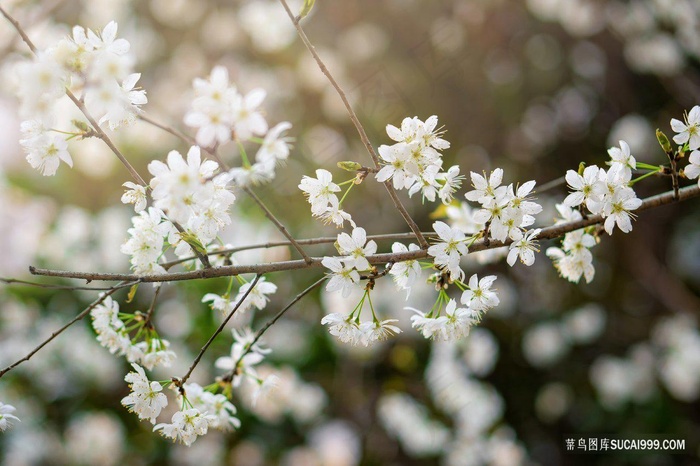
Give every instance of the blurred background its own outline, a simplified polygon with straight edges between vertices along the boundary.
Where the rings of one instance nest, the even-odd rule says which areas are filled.
[[[379,282],[373,298],[381,315],[398,319],[404,334],[368,349],[341,345],[319,324],[323,314],[350,311],[356,302],[319,290],[303,300],[267,333],[265,341],[274,351],[261,372],[279,374],[279,388],[253,408],[248,393],[235,393],[242,429],[228,434],[212,432],[187,449],[163,439],[119,404],[128,391],[123,379],[129,367],[97,344],[88,321],[80,322],[29,361],[0,380],[0,401],[14,405],[22,422],[0,436],[1,466],[53,464],[118,465],[446,465],[585,464],[686,465],[700,463],[700,331],[700,203],[691,201],[642,213],[628,236],[617,232],[592,250],[597,274],[591,284],[573,284],[559,278],[549,259],[540,253],[533,267],[464,262],[466,273],[496,274],[501,304],[460,344],[431,344],[410,328],[408,306],[425,309],[436,297],[430,286],[417,286],[406,302],[388,279]],[[531,180],[544,184],[585,163],[603,165],[608,147],[627,140],[637,161],[662,165],[666,160],[653,135],[657,127],[672,135],[668,122],[700,102],[700,4],[695,0],[363,0],[336,2],[320,0],[303,24],[315,46],[349,96],[375,147],[391,143],[384,129],[408,116],[438,116],[452,147],[445,152],[445,167],[458,163],[463,173],[504,167],[506,184]],[[188,132],[181,119],[192,103],[192,78],[208,76],[214,64],[225,65],[241,93],[260,86],[269,92],[264,105],[268,122],[290,121],[295,139],[293,153],[273,184],[256,191],[298,239],[336,235],[337,230],[312,219],[298,184],[302,176],[322,167],[344,180],[337,161],[370,162],[341,102],[298,39],[280,4],[275,1],[131,0],[51,1],[3,1],[41,48],[68,34],[75,23],[95,30],[116,19],[120,36],[130,41],[149,101],[144,109],[150,117]],[[28,264],[82,271],[128,271],[128,259],[118,248],[126,239],[133,209],[118,202],[129,175],[99,140],[70,142],[75,168],[61,166],[56,177],[43,177],[28,165],[20,149],[14,68],[28,53],[8,22],[1,22],[0,35],[0,277],[27,278]],[[0,289],[0,367],[17,360],[94,299],[95,292],[72,292],[3,285]],[[156,327],[179,354],[173,368],[156,372],[156,380],[183,374],[219,321],[200,300],[205,292],[223,293],[225,279],[165,286],[156,309]],[[565,439],[574,436],[632,436],[652,434],[686,440],[684,454],[620,453],[577,455],[566,451]],[[380,185],[369,180],[353,190],[344,207],[371,234],[408,231]],[[169,150],[188,150],[180,140],[144,122],[114,132],[115,141],[142,174],[149,160],[163,159]],[[241,245],[279,239],[278,232],[243,194],[233,207],[234,224],[221,235],[227,243]],[[322,272],[315,270],[268,276],[279,288],[265,312],[240,316],[233,325],[259,327]],[[228,353],[232,339],[227,330],[214,343],[193,376],[195,381],[209,384],[217,374],[212,361]],[[537,225],[550,225],[567,190],[561,186],[536,196],[545,207]],[[399,194],[423,230],[430,230],[436,206]],[[239,263],[282,260],[293,255],[286,247],[236,254]],[[637,186],[640,198],[670,189],[670,180],[653,178]],[[121,305],[128,311],[148,308],[153,291],[143,286],[133,303]],[[220,152],[231,165],[241,162],[236,147],[229,143]],[[313,255],[333,254],[331,245],[311,248]],[[542,251],[558,242],[542,242]],[[124,304],[126,291],[115,295]]]

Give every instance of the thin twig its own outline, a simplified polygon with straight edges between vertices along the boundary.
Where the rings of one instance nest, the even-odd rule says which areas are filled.
[[[180,139],[186,143],[192,145],[196,145],[195,139],[182,132],[171,126],[166,125],[156,121],[149,117],[144,114],[137,116],[142,120],[162,130],[163,130]]]
[[[149,190],[149,185],[144,180],[99,125],[89,112],[81,99],[78,99],[67,87],[65,92],[68,97],[78,108],[92,126],[93,134],[104,142],[117,157],[129,172],[135,181]],[[11,22],[19,34],[35,55],[37,53],[37,49],[17,20],[12,17],[0,6],[0,13]],[[202,254],[193,248],[193,250],[202,263],[205,268],[211,267],[207,256]],[[178,222],[171,221],[181,234],[184,230]]]
[[[241,246],[214,251],[208,253],[209,256],[230,255],[234,253],[247,250],[262,249],[285,246],[291,246],[291,242],[287,241],[280,241],[276,242],[271,242]],[[394,233],[388,234],[368,235],[366,240],[409,240],[416,237],[411,233]],[[314,245],[334,243],[337,239],[337,235],[332,237],[324,237],[294,240],[301,245]],[[167,270],[172,267],[181,263],[196,259],[196,256],[191,256],[159,264]],[[427,238],[438,236],[436,232],[421,232]]]
[[[31,286],[40,288],[51,289],[78,291],[108,291],[119,287],[118,285],[111,287],[93,287],[79,286],[63,285],[49,284],[9,278],[0,277],[0,282],[7,284],[15,284]],[[122,288],[131,285],[125,285],[120,287]]]
[[[226,317],[214,333],[202,348],[187,372],[183,378],[178,380],[178,385],[182,390],[182,387],[188,379],[208,348],[216,337],[221,333],[229,321],[255,287],[262,275],[258,274],[255,277],[251,285],[240,300],[238,302],[234,308]]]
[[[280,232],[288,239],[291,244],[301,255],[306,263],[310,264],[312,260],[300,245],[289,232],[284,225],[282,225],[279,221],[266,206],[255,194],[249,187],[243,187],[243,189],[263,211],[266,217],[273,222]]]
[[[542,193],[566,184],[565,176],[563,176],[543,184],[536,188],[536,193]]]
[[[96,136],[104,142],[117,157],[134,179],[136,181],[142,186],[147,187],[148,183],[142,178],[136,170],[116,146],[102,129],[98,123],[89,112],[83,102],[79,99],[68,89],[66,89],[66,94],[69,98],[79,109],[89,122]]]
[[[277,219],[262,201],[255,194],[250,187],[241,187],[254,201],[262,210],[266,217],[271,220],[280,232],[288,239],[290,244],[298,251],[306,262],[310,263],[311,259],[282,223]],[[195,145],[196,141],[190,137],[172,127],[155,121],[142,115],[140,118],[144,121],[179,138],[183,141],[190,144]],[[217,160],[220,166],[227,170],[229,169],[219,155],[215,148],[203,147],[204,150]]]
[[[42,9],[33,17],[29,19],[30,27],[39,23],[50,16],[52,12],[62,4],[64,0],[56,0],[50,3],[46,2],[42,3]],[[9,41],[5,47],[0,51],[0,57],[3,57],[8,54],[12,51],[16,45],[16,41],[17,37],[15,37]],[[7,15],[4,16],[7,18]]]
[[[16,20],[11,16],[0,6],[0,13],[12,24],[26,44],[34,54],[37,54],[37,49],[31,40],[25,32],[17,20]]]
[[[5,374],[29,359],[55,338],[75,323],[81,320],[94,308],[100,304],[109,296],[120,289],[133,284],[138,281],[133,282],[123,282],[116,285],[100,296],[97,300],[93,301],[90,305],[74,318],[63,326],[54,332],[45,340],[24,357],[7,367],[0,372],[0,378]]]
[[[145,282],[164,282],[232,276],[248,273],[260,274],[310,268],[315,267],[321,267],[322,258],[312,257],[312,262],[308,263],[303,260],[297,260],[258,264],[225,266],[193,271],[172,273],[147,275],[143,276],[130,274],[79,272],[41,269],[30,267],[30,272],[35,275],[107,281],[128,280],[139,280]],[[539,240],[551,239],[559,237],[570,232],[605,221],[600,215],[594,215],[582,220],[545,227],[538,236]],[[418,250],[398,253],[384,253],[367,256],[367,260],[372,264],[385,264],[389,262],[398,262],[427,258],[427,250]],[[646,198],[635,213],[675,202],[673,190]],[[492,240],[488,244],[483,240],[479,240],[469,247],[469,252],[475,252],[509,245],[512,241],[501,242]],[[686,200],[700,196],[700,186],[695,185],[682,188],[679,192],[679,201]]]
[[[150,322],[152,318],[155,308],[159,295],[163,287],[159,286],[155,290],[153,298],[144,319],[144,326],[148,325],[152,326]]]
[[[222,380],[229,382],[232,380],[239,365],[245,356],[259,340],[265,332],[295,304],[311,291],[317,287],[327,279],[325,276],[315,282],[296,296],[287,306],[280,311],[261,328],[256,333],[252,341],[241,354],[230,372],[223,376]]]
[[[354,125],[376,168],[380,168],[380,161],[366,133],[364,128],[354,111],[344,91],[337,82],[323,61],[306,35],[304,30],[300,24],[298,19],[292,12],[285,0],[280,0],[290,19],[294,25],[302,41],[313,57],[322,72],[326,77],[334,88],[341,99],[348,113],[351,120]],[[389,194],[395,206],[417,239],[421,248],[428,249],[428,244],[417,225],[401,202],[390,180],[388,180],[383,183]]]

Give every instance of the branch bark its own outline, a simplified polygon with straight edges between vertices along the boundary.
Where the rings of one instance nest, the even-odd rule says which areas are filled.
[[[157,274],[144,276],[131,274],[88,272],[78,272],[42,269],[30,267],[30,272],[35,275],[105,281],[138,280],[144,282],[164,282],[212,278],[238,275],[248,273],[262,274],[266,273],[322,267],[322,257],[311,257],[311,261],[297,260],[258,264],[226,266],[193,271],[164,274]],[[643,199],[642,205],[634,212],[639,212],[669,204],[693,198],[700,196],[700,186],[694,185],[680,189],[678,201],[674,199],[674,191],[670,191]],[[605,221],[599,214],[579,221],[564,223],[543,228],[538,237],[539,240],[558,238],[569,232]],[[428,258],[427,250],[421,250],[398,253],[383,253],[367,256],[367,260],[372,264],[382,264]],[[468,248],[470,253],[507,246],[513,241],[503,242],[478,240]]]
[[[297,31],[302,41],[313,57],[322,72],[329,81],[341,99],[349,115],[350,119],[355,127],[374,164],[375,168],[380,168],[380,161],[362,125],[352,107],[344,91],[337,82],[323,61],[306,35],[297,18],[292,12],[285,0],[280,1]],[[390,180],[383,183],[395,207],[399,212],[417,239],[421,248],[428,249],[428,244],[417,225],[401,202]]]

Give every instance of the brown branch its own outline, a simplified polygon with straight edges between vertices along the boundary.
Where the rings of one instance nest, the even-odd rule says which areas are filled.
[[[122,282],[112,287],[105,293],[100,296],[97,300],[93,301],[90,305],[74,318],[63,326],[54,332],[45,340],[24,357],[4,369],[0,373],[0,378],[5,374],[29,359],[55,338],[75,323],[81,320],[93,309],[104,301],[109,296],[120,289],[138,282],[138,280],[131,282]]]
[[[142,276],[131,274],[77,272],[41,269],[30,267],[30,272],[35,275],[107,281],[128,280],[137,280],[145,282],[164,282],[232,276],[248,273],[260,274],[310,268],[321,267],[322,258],[311,257],[312,262],[308,263],[303,260],[297,260],[248,265],[225,266],[194,271],[164,274],[158,274]],[[539,240],[558,238],[569,232],[605,221],[599,214],[579,221],[564,223],[543,228],[538,236]],[[418,250],[399,253],[383,253],[367,256],[367,260],[372,264],[385,264],[389,262],[398,262],[427,258],[427,250]],[[673,190],[646,198],[636,213],[676,202]],[[475,252],[510,245],[511,240],[504,242],[479,240],[469,247],[469,252]],[[682,188],[679,192],[679,200],[682,201],[700,196],[700,189],[698,185]]]
[[[239,365],[245,356],[259,340],[265,332],[295,304],[310,292],[324,282],[327,278],[325,276],[315,282],[300,293],[286,306],[271,319],[263,325],[263,327],[257,331],[252,341],[246,348],[235,363],[232,370],[230,372],[223,376],[222,380],[226,382],[231,382]]]
[[[137,116],[142,120],[180,139],[186,143],[192,145],[196,145],[195,139],[182,132],[178,130],[173,127],[160,123],[152,119],[144,114]]]
[[[289,242],[301,255],[308,264],[312,260],[295,239],[291,235],[284,225],[277,219],[262,201],[255,194],[250,187],[241,187],[254,201],[262,210],[264,214],[289,241]],[[145,116],[140,116],[142,120],[179,138],[183,141],[196,146],[196,141],[190,137],[172,127],[155,121]],[[214,157],[221,167],[227,170],[230,169],[219,156],[216,148],[207,147],[202,148],[213,157]]]
[[[177,381],[178,386],[182,389],[182,387],[188,379],[208,348],[216,337],[222,332],[226,325],[240,307],[256,285],[261,277],[259,273],[255,277],[251,285],[230,313],[226,317],[214,333],[202,348],[190,367],[185,376]]]
[[[277,242],[271,242],[241,246],[214,251],[208,253],[209,256],[228,255],[241,251],[259,249],[267,249],[275,247],[287,246],[291,246],[291,242],[287,241],[279,241]],[[368,235],[366,240],[409,240],[416,237],[412,233],[395,233],[389,234]],[[314,245],[334,243],[337,239],[337,235],[332,237],[323,237],[307,239],[294,240],[301,245]],[[159,264],[167,270],[173,266],[187,261],[196,259],[196,255]],[[434,237],[438,235],[434,232],[421,232],[426,237]]]
[[[150,187],[111,140],[88,111],[82,100],[77,98],[70,90],[66,88],[65,93],[86,118],[92,127],[93,135],[103,141],[117,157],[129,172],[135,181],[148,189]],[[22,38],[35,55],[37,53],[37,49],[25,32],[17,20],[12,17],[0,6],[0,13],[11,22]],[[193,250],[206,269],[211,267],[207,256],[200,253],[193,248]],[[181,233],[185,231],[179,223],[172,221],[177,230]]]
[[[119,288],[118,284],[112,287],[93,287],[81,286],[61,285],[41,283],[11,278],[0,277],[0,282],[7,284],[14,284],[31,286],[40,288],[76,291],[109,291],[116,287]],[[131,285],[125,285],[120,287],[122,288]]]
[[[309,264],[313,262],[304,250],[288,231],[285,226],[281,224],[271,211],[267,207],[255,194],[249,187],[243,187],[242,189],[246,192],[263,211],[266,217],[273,222],[279,231],[288,239],[291,244],[301,255],[306,263]]]
[[[36,47],[20,25],[18,21],[8,14],[5,9],[0,6],[0,12],[13,26],[17,31],[23,40],[33,53],[36,54],[38,49]]]
[[[354,125],[376,168],[380,168],[380,161],[362,125],[354,111],[344,91],[337,82],[321,58],[308,38],[297,17],[293,14],[285,0],[280,0],[290,19],[294,25],[302,41],[313,57],[322,72],[329,81],[341,99],[348,113],[351,120]],[[417,239],[421,248],[428,249],[428,243],[415,222],[402,204],[390,180],[388,180],[383,183],[393,202],[395,207],[399,212]]]

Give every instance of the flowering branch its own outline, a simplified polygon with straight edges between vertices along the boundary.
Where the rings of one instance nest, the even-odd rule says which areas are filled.
[[[289,241],[280,241],[276,242],[271,242],[247,245],[213,251],[208,253],[209,256],[229,255],[241,251],[259,249],[267,249],[275,247],[288,246],[293,244]],[[416,237],[413,233],[393,233],[389,234],[367,235],[367,240],[408,240]],[[337,241],[337,236],[332,237],[320,237],[316,238],[295,240],[298,245],[316,245],[333,243]],[[162,266],[167,270],[175,265],[196,259],[196,256],[191,256],[163,263]],[[435,237],[436,233],[432,231],[430,232],[421,232],[426,237]]]
[[[242,188],[262,210],[264,214],[289,241],[287,244],[292,245],[300,254],[307,263],[311,263],[311,259],[296,240],[293,237],[286,228],[275,216],[263,202],[257,196],[250,187],[244,186]],[[144,121],[177,137],[184,142],[193,145],[197,144],[194,139],[170,126],[159,123],[143,115],[140,118]],[[204,147],[204,150],[215,158],[223,168],[230,169],[227,165],[219,156],[215,148],[208,147]],[[163,265],[166,269],[168,265]]]
[[[291,235],[284,225],[277,219],[267,207],[255,194],[249,187],[244,187],[243,189],[263,211],[266,217],[273,222],[280,232],[288,239],[290,244],[299,252],[307,264],[311,264],[313,261],[295,239]]]
[[[81,99],[77,98],[67,87],[65,93],[87,119],[92,128],[91,135],[97,137],[103,141],[117,157],[131,175],[140,185],[150,189],[149,185],[139,174],[108,136],[102,129],[99,124],[90,113]],[[37,49],[20,24],[0,6],[0,12],[14,27],[32,52],[33,54],[37,55]],[[211,267],[207,256],[194,249],[195,253],[205,267]],[[172,221],[175,227],[181,234],[185,231],[178,222]]]
[[[343,102],[351,120],[354,125],[376,168],[379,169],[380,165],[379,159],[362,125],[354,111],[343,90],[334,78],[308,38],[305,33],[299,22],[300,18],[296,17],[292,12],[285,0],[280,0],[288,15],[295,27],[302,41],[314,58],[320,69],[327,78],[336,91]],[[422,249],[428,249],[428,243],[415,222],[405,208],[399,199],[396,191],[390,181],[385,181],[384,185],[396,208],[400,213],[417,239]]]
[[[241,298],[236,304],[234,308],[227,315],[215,332],[211,335],[209,339],[202,348],[190,367],[184,377],[183,377],[176,382],[182,391],[182,386],[186,383],[195,368],[200,361],[206,351],[213,341],[223,330],[229,321],[245,301],[248,296],[253,290],[261,277],[259,273],[255,277],[252,283]]]
[[[164,274],[143,275],[90,272],[77,272],[35,268],[31,266],[29,270],[34,275],[82,279],[89,281],[95,280],[106,281],[129,280],[138,280],[144,282],[164,282],[234,276],[247,273],[261,274],[317,267],[321,267],[322,258],[312,257],[310,263],[303,260],[296,260],[259,264],[225,266],[192,271]],[[563,223],[541,229],[538,239],[552,239],[560,237],[567,233],[592,225],[603,223],[605,219],[600,215],[594,215],[577,221]],[[370,264],[385,264],[389,262],[398,262],[421,259],[428,257],[427,251],[423,249],[405,252],[372,254],[366,257]],[[664,193],[645,198],[637,211],[647,210],[676,202],[673,190]],[[473,243],[468,249],[470,253],[497,248],[511,244],[513,240],[500,241],[494,240],[486,241],[482,239]],[[700,186],[694,185],[680,189],[678,201],[682,201],[700,196]]]
[[[50,336],[25,356],[11,365],[0,371],[0,378],[5,374],[29,359],[55,338],[75,323],[81,320],[90,313],[90,311],[99,305],[108,297],[120,289],[131,286],[138,282],[138,280],[132,281],[124,281],[112,287],[106,292],[101,295],[79,314],[70,321],[60,328],[52,333]]]
[[[325,276],[315,282],[297,295],[293,300],[257,331],[254,337],[241,354],[235,363],[232,370],[221,378],[223,382],[231,382],[236,373],[236,371],[244,357],[248,354],[266,331],[293,306],[306,295],[324,282],[327,278]]]

